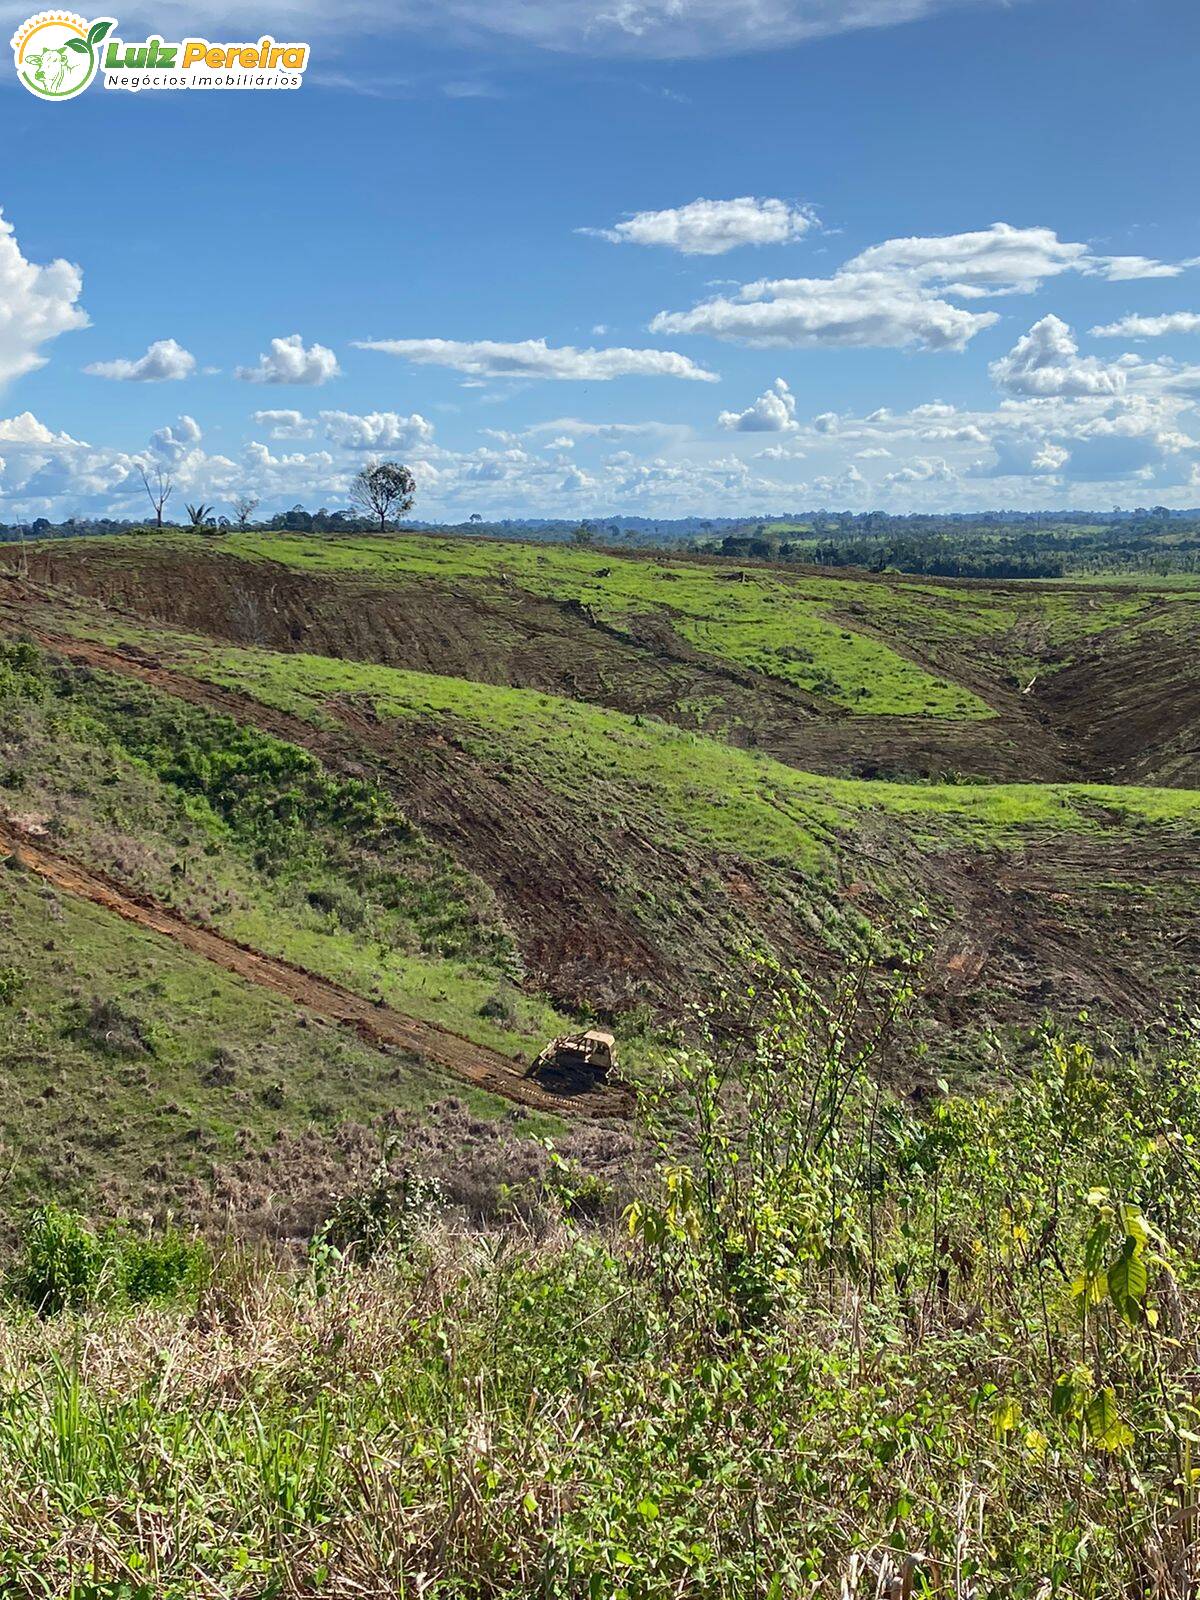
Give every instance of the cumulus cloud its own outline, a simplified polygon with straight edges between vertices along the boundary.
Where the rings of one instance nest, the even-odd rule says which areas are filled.
[[[1071,272],[1107,278],[1174,275],[1190,262],[1172,266],[1140,257],[1099,257],[1084,243],[1061,240],[1053,230],[1044,227],[1020,228],[999,221],[986,229],[941,236],[917,236],[885,240],[850,258],[830,277],[763,280],[702,302],[690,311],[659,312],[649,326],[657,334],[704,334],[757,347],[852,346],[961,351],[974,336],[999,320],[995,311],[970,309],[971,304],[985,298],[1033,292],[1046,280]]]
[[[151,453],[165,462],[177,462],[185,457],[199,445],[203,437],[201,428],[193,417],[183,413],[174,424],[167,425],[152,434],[150,442]]]
[[[1030,466],[1033,472],[1057,472],[1070,458],[1070,451],[1063,446],[1047,441],[1031,458]]]
[[[320,385],[339,375],[340,371],[334,351],[317,343],[305,348],[301,335],[294,335],[271,339],[269,351],[260,355],[257,366],[236,368],[236,376],[246,381],[265,384]]]
[[[745,286],[735,298],[717,297],[704,302],[688,312],[660,312],[649,326],[656,335],[703,334],[760,348],[822,346],[893,347],[914,346],[928,350],[961,350],[978,333],[998,320],[994,312],[970,312],[926,291],[921,284],[894,273],[841,273],[827,279],[788,279],[756,282]]]
[[[1089,330],[1093,337],[1122,337],[1134,339],[1159,338],[1176,334],[1200,332],[1200,313],[1180,311],[1153,316],[1132,314],[1111,323],[1094,326]]]
[[[780,377],[742,412],[724,411],[718,417],[718,425],[725,429],[742,432],[784,432],[794,430],[797,425],[795,419],[796,401],[785,380]]]
[[[700,381],[718,381],[716,376],[681,354],[667,350],[622,348],[582,349],[549,346],[545,338],[511,343],[490,340],[400,339],[394,340],[356,341],[356,347],[398,356],[419,364],[442,365],[476,378],[552,379],[574,381],[605,381],[628,375],[661,376]]]
[[[46,364],[40,347],[64,332],[87,327],[89,318],[77,303],[82,289],[82,272],[77,266],[60,259],[40,267],[24,259],[11,226],[0,212],[0,385]]]
[[[295,409],[268,409],[255,411],[250,419],[257,425],[267,430],[272,439],[278,440],[310,437],[314,428],[314,421]]]
[[[1017,342],[1008,354],[990,365],[989,372],[997,386],[1013,394],[1042,397],[1120,394],[1126,386],[1126,374],[1120,367],[1104,363],[1094,357],[1081,357],[1070,326],[1052,313],[1039,320]]]
[[[320,418],[327,438],[346,449],[367,451],[391,449],[407,450],[431,443],[434,435],[434,425],[418,413],[406,417],[393,412],[376,412],[365,414],[354,414],[342,411],[321,411]]]
[[[741,245],[783,244],[802,237],[815,224],[816,218],[810,209],[777,199],[746,196],[724,201],[698,199],[678,208],[640,212],[608,228],[577,230],[612,242],[665,247],[690,255],[719,255]]]
[[[956,475],[952,467],[942,458],[922,458],[918,457],[908,465],[886,476],[884,482],[890,484],[906,484],[953,481]]]
[[[71,446],[81,443],[65,433],[55,433],[38,420],[31,412],[27,411],[13,417],[0,420],[0,442],[11,444],[34,446]]]
[[[987,229],[944,236],[896,238],[866,249],[844,266],[843,272],[898,272],[919,282],[935,283],[962,298],[1033,291],[1046,279],[1073,270],[1082,270],[1091,257],[1087,245],[1059,240],[1055,232],[1047,228],[1020,228],[997,222]]]
[[[82,369],[87,374],[114,380],[152,382],[181,380],[191,375],[196,365],[195,357],[172,338],[153,342],[142,356],[136,359],[119,358],[87,365]]]

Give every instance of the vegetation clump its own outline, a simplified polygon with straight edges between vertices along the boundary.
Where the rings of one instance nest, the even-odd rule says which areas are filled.
[[[658,1161],[620,1224],[581,1222],[565,1191],[557,1218],[477,1231],[383,1173],[341,1203],[299,1268],[219,1260],[209,1286],[155,1308],[114,1307],[80,1344],[76,1308],[95,1302],[89,1249],[56,1218],[54,1258],[72,1262],[38,1326],[11,1315],[0,1330],[0,1533],[6,1581],[47,1594],[107,1593],[101,1582],[151,1596],[287,1593],[634,1597],[939,1596],[1179,1599],[1200,1581],[1195,1373],[1200,1320],[1200,1231],[1194,1203],[1200,1130],[1200,1051],[1193,1036],[1173,1036],[1154,1057],[1098,1059],[1083,1042],[1048,1033],[1031,1076],[1004,1095],[961,1100],[938,1088],[921,1111],[886,1093],[879,1072],[901,1041],[903,995],[872,992],[855,978],[819,995],[789,974],[767,973],[741,1014],[750,1031],[676,1054],[646,1097],[646,1131]],[[141,1514],[150,1496],[172,1510],[168,1544]]]

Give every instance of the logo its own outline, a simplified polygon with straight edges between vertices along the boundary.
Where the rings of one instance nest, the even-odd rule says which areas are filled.
[[[56,10],[31,17],[17,30],[11,41],[17,73],[26,88],[40,98],[53,101],[75,98],[100,75],[106,90],[177,89],[290,89],[300,87],[309,61],[309,47],[305,42],[281,43],[264,34],[252,43],[223,43],[195,37],[171,43],[156,34],[139,42],[126,42],[116,35],[117,20],[108,16],[88,22],[75,14]]]
[[[11,39],[17,73],[26,88],[41,99],[68,100],[82,93],[93,81],[101,64],[100,44],[116,25],[114,18],[99,18],[89,23],[77,15],[61,11],[41,13],[27,20]]]

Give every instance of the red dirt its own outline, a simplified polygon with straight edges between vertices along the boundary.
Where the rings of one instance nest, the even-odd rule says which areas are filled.
[[[969,652],[947,655],[880,633],[850,607],[844,620],[925,668],[966,684],[996,708],[995,720],[954,723],[926,717],[857,717],[833,701],[698,649],[680,635],[665,615],[633,612],[617,622],[596,617],[577,602],[550,599],[498,581],[446,583],[423,579],[405,583],[296,571],[273,561],[240,559],[218,548],[160,549],[149,543],[143,551],[42,547],[23,556],[28,577],[146,622],[179,627],[239,645],[304,652],[538,690],[698,729],[736,746],[757,749],[802,770],[839,775],[891,778],[933,778],[960,771],[999,780],[1050,781],[1067,775],[1054,735],[1023,696],[1002,684]],[[0,574],[16,584],[15,561],[0,546]]]
[[[142,928],[162,936],[242,978],[354,1030],[372,1045],[409,1050],[470,1085],[526,1106],[571,1117],[628,1117],[632,1108],[631,1094],[617,1087],[570,1095],[558,1095],[525,1078],[509,1059],[445,1029],[374,1003],[328,980],[191,923],[145,897],[135,897],[107,877],[51,851],[25,833],[10,819],[0,819],[0,852],[62,891],[88,900]]]
[[[325,708],[343,727],[319,727],[161,665],[146,653],[62,637],[37,602],[50,598],[13,582],[0,584],[0,622],[80,666],[120,673],[308,748],[335,770],[373,777],[426,835],[493,887],[519,945],[531,983],[556,1000],[614,1014],[638,999],[677,1016],[682,1002],[728,972],[730,952],[748,941],[771,947],[811,972],[831,960],[807,912],[816,889],[786,872],[682,848],[639,815],[605,812],[585,791],[569,806],[529,774],[492,761],[447,720],[436,727],[382,722],[353,699],[332,699]],[[971,852],[916,849],[879,825],[842,842],[849,888],[827,887],[829,899],[848,898],[874,923],[884,924],[895,914],[880,885],[908,881],[915,896],[935,907],[940,927],[927,996],[939,1025],[953,1033],[977,1020],[1030,1023],[1049,1010],[1065,1016],[1088,1005],[1137,1022],[1154,1016],[1163,1003],[1194,996],[1200,963],[1200,857],[1193,837],[1156,830],[1033,841],[1023,849]],[[846,736],[847,724],[824,727],[813,718],[808,732]]]

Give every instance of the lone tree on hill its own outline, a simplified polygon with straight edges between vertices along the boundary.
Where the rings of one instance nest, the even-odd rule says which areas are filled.
[[[385,532],[388,518],[397,518],[407,513],[413,505],[416,485],[412,472],[405,466],[392,462],[380,462],[365,466],[356,475],[352,482],[350,493],[351,504],[363,512],[379,518],[379,532]]]
[[[242,494],[233,503],[233,508],[238,528],[244,530],[259,504],[258,498],[250,494]]]
[[[153,480],[145,467],[139,467],[141,478],[156,515],[156,525],[160,530],[163,526],[163,512],[166,503],[173,491],[173,482],[170,476],[166,474],[161,466],[156,466]]]

